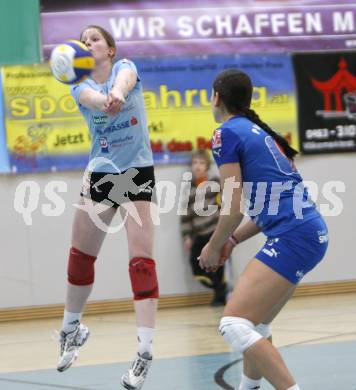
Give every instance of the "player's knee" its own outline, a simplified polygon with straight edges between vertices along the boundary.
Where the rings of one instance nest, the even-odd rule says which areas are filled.
[[[96,257],[86,254],[73,247],[70,250],[70,252],[67,273],[68,275],[68,282],[74,285],[89,285],[94,283],[94,279],[95,273],[94,268],[94,264]]]
[[[157,276],[156,272],[155,261],[152,259],[136,257],[131,259],[129,265],[129,271],[134,299],[137,300],[141,300],[151,298],[159,298],[159,292]]]
[[[267,339],[272,336],[272,332],[271,329],[270,324],[266,324],[260,323],[255,328],[255,329],[263,338]]]
[[[250,321],[246,319],[238,317],[223,317],[220,322],[219,330],[220,334],[224,336],[225,341],[230,345],[235,352],[239,353],[243,353],[254,344],[263,337],[257,332],[256,332],[254,324]]]

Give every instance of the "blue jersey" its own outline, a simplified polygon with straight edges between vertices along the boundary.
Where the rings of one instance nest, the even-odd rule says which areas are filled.
[[[236,116],[225,122],[219,129],[215,130],[212,142],[212,150],[214,158],[218,166],[228,163],[239,163],[241,168],[244,198],[248,200],[246,212],[267,236],[273,237],[290,230],[310,219],[320,217],[314,203],[310,200],[301,178],[292,161],[283,154],[273,138],[258,126],[245,117]]]
[[[138,75],[136,85],[129,93],[123,106],[118,115],[110,116],[103,112],[88,109],[79,103],[79,97],[81,92],[87,88],[91,88],[104,94],[107,95],[114,84],[115,79],[118,73],[123,69],[132,69],[137,73],[134,63],[128,60],[124,59],[115,63],[108,79],[103,84],[99,84],[90,78],[79,84],[72,87],[71,92],[90,129],[92,140],[92,146],[90,154],[90,160],[92,164],[89,165],[91,171],[110,173],[120,172],[132,167],[144,167],[153,165],[153,160],[149,137],[141,82]]]

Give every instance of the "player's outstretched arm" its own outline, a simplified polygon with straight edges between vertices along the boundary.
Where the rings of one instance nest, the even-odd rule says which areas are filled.
[[[91,110],[95,110],[103,112],[107,112],[105,110],[105,106],[107,103],[107,96],[89,87],[82,90],[80,94],[79,99],[80,104],[87,108]]]
[[[221,165],[219,169],[223,196],[224,201],[221,209],[218,223],[214,233],[210,240],[214,247],[221,249],[224,244],[243,219],[243,215],[241,211],[242,181],[241,176],[241,169],[239,163],[230,163]]]
[[[108,95],[108,99],[105,108],[110,115],[114,115],[119,113],[122,107],[129,92],[133,89],[136,84],[137,80],[137,74],[133,70],[129,69],[122,69],[117,75],[113,87],[110,91]]]
[[[114,85],[111,91],[116,91],[114,92],[121,94],[125,99],[129,93],[135,86],[137,82],[137,77],[138,77],[135,71],[131,69],[123,69],[118,72],[118,73],[115,80]]]
[[[239,163],[228,163],[220,166],[219,169],[223,191],[223,199],[224,199],[220,214],[218,223],[214,232],[208,243],[203,249],[200,256],[198,258],[200,267],[210,271],[216,270],[221,264],[224,246],[230,236],[239,225],[243,218],[243,215],[240,209],[241,207],[242,186],[241,169]]]

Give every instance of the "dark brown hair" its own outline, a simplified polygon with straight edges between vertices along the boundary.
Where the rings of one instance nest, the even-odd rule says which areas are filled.
[[[253,90],[251,79],[247,74],[237,69],[228,69],[218,74],[213,84],[213,91],[218,93],[221,100],[227,110],[231,114],[240,114],[246,117],[265,131],[274,138],[285,154],[289,159],[293,160],[295,155],[298,153],[295,149],[291,147],[285,138],[270,128],[266,123],[261,120],[256,112],[250,108]]]

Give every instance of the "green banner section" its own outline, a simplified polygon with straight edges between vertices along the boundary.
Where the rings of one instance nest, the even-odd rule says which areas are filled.
[[[24,64],[39,63],[41,58],[40,45],[40,11],[39,0],[0,0],[0,36],[3,38],[0,59],[0,65],[19,64]]]

